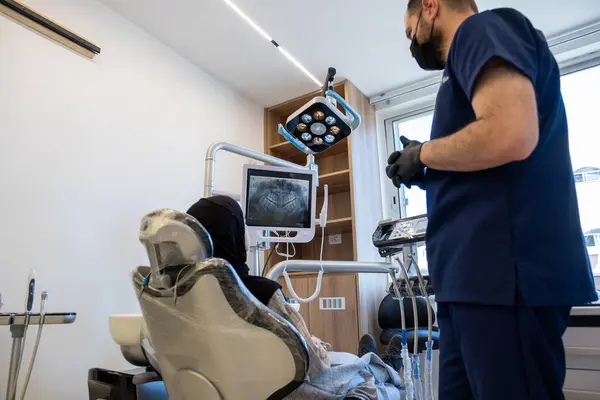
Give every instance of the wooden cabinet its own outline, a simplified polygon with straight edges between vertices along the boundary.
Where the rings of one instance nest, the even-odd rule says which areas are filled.
[[[316,210],[320,210],[324,200],[323,185],[327,184],[329,189],[328,222],[325,231],[325,239],[323,253],[323,260],[357,261],[357,219],[355,203],[354,172],[352,154],[352,136],[358,134],[376,136],[375,112],[365,96],[350,82],[345,81],[335,85],[335,91],[346,99],[361,114],[363,121],[360,128],[349,137],[325,152],[315,156],[319,169],[319,185]],[[312,334],[331,344],[334,351],[342,351],[356,353],[359,339],[362,333],[368,332],[376,335],[376,315],[380,300],[385,296],[386,276],[366,277],[361,274],[325,274],[319,299],[307,304],[302,304],[300,310]],[[265,153],[273,156],[304,165],[306,161],[306,155],[297,149],[277,132],[278,123],[285,123],[287,117],[319,93],[315,92],[289,101],[276,106],[265,109]],[[305,298],[311,296],[316,286],[316,274],[291,274],[294,289],[299,296]],[[311,243],[296,245],[296,259],[318,260],[320,256],[321,230],[317,225],[316,237]],[[321,310],[320,298],[344,298],[345,310]],[[368,228],[369,232],[359,232],[359,237],[369,245],[371,234],[377,225]],[[334,234],[342,234],[341,244],[330,245],[327,237]],[[284,259],[273,253],[267,269]],[[282,278],[279,283],[285,286]]]
[[[320,310],[320,300],[300,305],[300,313],[306,321],[311,334],[332,345],[332,351],[357,353],[359,334],[358,302],[356,274],[338,274],[324,276],[319,298],[345,298],[345,310]],[[316,276],[309,274],[302,275],[297,274],[291,278],[296,292],[300,297],[307,298],[314,292],[317,280]],[[278,282],[283,286],[285,295],[289,297],[289,293],[282,278]]]

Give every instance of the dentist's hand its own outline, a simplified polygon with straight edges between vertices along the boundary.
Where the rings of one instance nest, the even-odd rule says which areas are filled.
[[[386,174],[392,181],[395,186],[399,188],[403,183],[409,190],[413,184],[423,188],[425,177],[425,166],[420,159],[421,150],[423,143],[416,141],[412,141],[403,136],[400,139],[404,147],[403,151],[397,151],[391,154],[388,159],[388,165],[386,168]]]

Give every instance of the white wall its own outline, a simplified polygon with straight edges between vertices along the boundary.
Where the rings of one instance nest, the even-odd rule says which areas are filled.
[[[128,275],[135,266],[146,262],[143,250],[137,239],[138,224],[143,214],[159,207],[172,207],[184,210],[202,195],[205,151],[211,142],[224,141],[262,150],[262,107],[241,97],[99,2],[92,0],[31,0],[26,3],[98,44],[102,49],[101,55],[92,62],[0,16],[0,288],[4,301],[3,312],[22,310],[28,269],[38,270],[38,290],[49,290],[49,311],[76,311],[78,315],[75,325],[47,327],[44,332],[28,399],[87,399],[86,374],[90,367],[129,368],[109,336],[107,318],[110,313],[137,313],[138,307]],[[217,189],[239,192],[243,159],[221,154],[221,168],[217,177]],[[10,344],[8,330],[0,327],[0,386],[4,392]],[[31,345],[36,331],[32,329],[29,336]],[[25,363],[29,361],[30,345],[25,356]]]

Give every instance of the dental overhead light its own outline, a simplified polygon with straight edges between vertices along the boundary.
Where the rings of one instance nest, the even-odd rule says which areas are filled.
[[[245,21],[264,38],[275,46],[279,52],[308,77],[313,81],[316,85],[321,86],[320,81],[313,75],[297,60],[287,51],[281,46],[264,30],[230,0],[223,0],[229,7]]]
[[[308,102],[288,118],[285,125],[280,124],[278,128],[279,133],[305,154],[317,154],[327,150],[347,137],[360,125],[361,119],[359,114],[339,95],[334,91],[333,83],[336,72],[336,68],[330,67],[323,88],[321,96],[317,96]],[[339,103],[345,111],[346,116],[336,107]]]

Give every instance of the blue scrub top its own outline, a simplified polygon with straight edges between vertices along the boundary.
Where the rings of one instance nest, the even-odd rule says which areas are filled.
[[[540,133],[537,147],[528,159],[484,171],[465,173],[428,170],[426,182],[428,215],[427,248],[428,262],[436,292],[436,300],[442,302],[460,302],[495,305],[514,305],[518,289],[528,306],[580,305],[597,299],[591,269],[580,223],[573,171],[569,151],[567,117],[560,89],[560,75],[558,66],[542,33],[534,28],[527,18],[514,9],[499,9],[480,13],[468,18],[458,29],[450,50],[441,86],[437,98],[431,138],[435,139],[453,134],[477,119],[471,104],[474,87],[479,75],[490,60],[498,58],[509,64],[533,82],[537,97]]]

